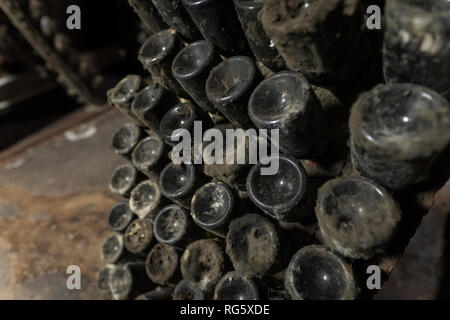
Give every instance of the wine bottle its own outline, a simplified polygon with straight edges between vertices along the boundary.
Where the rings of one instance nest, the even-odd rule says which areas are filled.
[[[234,207],[235,199],[233,192],[227,185],[221,182],[212,182],[203,186],[195,192],[191,205],[191,215],[196,224],[202,228],[224,239],[227,233],[229,224],[231,220]]]
[[[146,268],[147,274],[152,281],[156,284],[175,287],[177,283],[181,280],[180,263],[180,257],[183,252],[174,247],[164,244],[158,243],[150,251],[146,259]]]
[[[419,1],[406,1],[390,0],[386,2],[385,17],[385,29],[383,55],[383,67],[386,83],[411,83],[427,87],[450,99],[450,8],[450,2],[441,0]]]
[[[128,226],[137,216],[129,207],[128,203],[124,202],[121,202],[114,205],[109,212],[107,219],[108,227],[113,231],[121,233],[125,231]]]
[[[130,160],[132,151],[143,136],[144,135],[140,127],[135,124],[131,123],[127,123],[123,125],[113,134],[111,148],[113,149],[114,153],[119,155],[123,157],[128,160]]]
[[[159,184],[162,195],[183,207],[190,210],[192,198],[197,190],[208,181],[208,180],[194,164],[184,164],[182,163],[178,165],[170,162],[162,171],[159,180]]]
[[[125,248],[130,252],[135,255],[141,257],[146,257],[151,248],[154,243],[153,230],[153,224],[151,220],[146,218],[141,219],[137,219],[130,223],[123,235],[124,243]]]
[[[235,270],[224,275],[218,283],[215,288],[214,295],[214,300],[259,300],[259,291],[254,281],[247,277],[240,276]]]
[[[197,239],[202,237],[204,233],[201,229],[199,229],[187,212],[181,207],[177,205],[170,205],[165,207],[159,212],[155,218],[153,226],[153,233],[158,242],[180,248],[184,248]]]
[[[154,85],[146,87],[139,92],[133,101],[131,106],[131,110],[136,117],[144,124],[157,134],[159,131],[159,124],[162,118],[171,106],[175,105],[179,102],[177,97],[159,84],[154,84]]]
[[[132,191],[135,186],[145,179],[143,174],[141,174],[130,164],[126,164],[120,166],[114,170],[109,183],[109,188],[112,193],[119,195],[126,199],[130,197]]]
[[[424,179],[428,176],[429,170],[437,156],[444,150],[450,142],[450,105],[448,101],[434,91],[421,86],[409,84],[393,84],[391,85],[378,85],[370,91],[361,95],[352,108],[349,122],[351,138],[351,153],[354,166],[359,173],[393,190],[401,189]]]
[[[210,102],[235,126],[239,128],[247,128],[254,127],[247,113],[248,101],[250,96],[256,86],[262,78],[253,60],[244,56],[235,56],[225,60],[213,68],[206,82],[206,94]]]
[[[234,5],[249,45],[256,58],[273,71],[280,71],[286,68],[285,62],[278,52],[274,44],[267,36],[259,19],[260,12],[264,5],[265,0],[234,0]]]
[[[164,143],[160,137],[155,134],[153,134],[141,140],[134,149],[131,156],[133,165],[135,166],[135,168],[149,177],[154,177],[159,175],[162,170],[169,161],[167,155],[167,151]]]
[[[224,274],[226,267],[226,257],[223,250],[215,239],[205,239],[193,242],[185,250],[181,258],[181,270],[183,278],[191,282],[196,288],[205,292],[211,291]]]
[[[247,189],[250,200],[266,214],[279,221],[302,221],[313,213],[313,204],[308,197],[310,187],[305,169],[299,161],[289,156],[280,154],[278,158],[279,167],[277,173],[273,175],[263,175],[261,170],[266,166],[261,163],[253,166],[248,174],[247,183]]]
[[[257,127],[263,129],[279,129],[279,142],[280,148],[284,153],[289,154],[299,159],[309,158],[315,158],[321,155],[325,152],[330,137],[329,126],[326,116],[308,80],[302,75],[298,73],[290,71],[283,71],[272,76],[260,83],[253,92],[248,103],[248,111],[250,118]]]
[[[287,264],[289,249],[289,245],[283,237],[281,233],[267,218],[257,214],[248,214],[240,218],[233,220],[230,225],[226,240],[226,251],[232,262],[234,269],[242,276],[251,276],[260,277],[281,271]]]
[[[183,280],[179,282],[175,288],[172,296],[173,300],[205,300],[205,293],[194,286],[193,283],[187,280]]]
[[[176,80],[172,77],[171,69],[172,61],[181,48],[181,43],[176,34],[175,29],[166,29],[155,34],[146,40],[140,49],[138,58],[145,69],[151,73],[153,80],[178,96],[184,97],[185,93]]]
[[[180,0],[152,0],[153,4],[157,9],[164,21],[172,28],[178,31],[180,34],[189,39],[192,40],[200,39],[201,35],[188,13],[182,4]]]
[[[206,81],[212,68],[221,61],[220,57],[216,52],[214,46],[209,42],[201,39],[200,41],[194,42],[182,49],[175,57],[172,64],[172,73],[175,78],[184,89],[192,98],[204,111],[213,113],[217,112],[215,108],[207,98],[205,90]]]
[[[326,246],[315,245],[311,245],[301,248],[292,258],[286,272],[286,286],[293,300],[351,300],[356,297],[357,292],[351,266]]]
[[[375,254],[383,253],[395,234],[397,230],[401,216],[400,208],[386,189],[362,177],[342,177],[327,181],[319,190],[316,208],[316,213],[321,233],[327,244],[343,255],[355,259],[371,259]]]

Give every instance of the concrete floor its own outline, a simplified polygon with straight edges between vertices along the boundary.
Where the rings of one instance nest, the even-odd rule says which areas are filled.
[[[21,141],[12,147],[0,153],[0,299],[101,299],[106,298],[96,290],[95,277],[102,264],[99,253],[101,244],[109,233],[106,226],[106,216],[109,209],[118,199],[109,192],[107,184],[113,169],[124,161],[110,150],[110,142],[113,131],[127,120],[114,110],[94,113],[83,110],[71,114]],[[448,297],[450,285],[449,277],[450,220],[448,215],[450,206],[450,182],[439,194],[435,205],[426,216],[390,279],[375,298],[380,299],[428,299]],[[68,290],[66,286],[66,268],[70,265],[78,265],[81,269],[81,290]]]
[[[48,136],[47,129],[21,141],[18,145],[27,146],[22,150],[7,150],[0,155],[0,299],[100,299],[105,298],[96,290],[95,281],[96,273],[102,265],[99,252],[101,244],[109,232],[106,227],[106,216],[109,209],[117,199],[110,194],[107,185],[109,177],[115,167],[125,161],[114,155],[108,147],[113,131],[126,120],[116,112],[107,112],[68,131]],[[81,290],[67,290],[66,285],[66,268],[70,265],[78,265],[81,269]],[[58,122],[67,124],[90,116],[89,112],[79,111]],[[73,137],[82,139],[73,141]]]

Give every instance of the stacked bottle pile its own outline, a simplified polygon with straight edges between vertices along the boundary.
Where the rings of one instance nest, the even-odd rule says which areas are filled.
[[[386,29],[384,65],[385,85],[380,70],[367,74],[377,64],[382,45],[379,35],[363,29],[365,7],[358,1],[297,0],[236,0],[232,2],[207,0],[132,1],[135,7],[146,3],[139,15],[144,20],[155,14],[170,28],[156,31],[142,46],[138,58],[151,78],[129,75],[108,92],[109,102],[132,120],[117,130],[112,139],[112,149],[129,161],[114,171],[110,183],[110,190],[126,200],[113,206],[108,216],[108,224],[113,233],[104,243],[100,252],[106,267],[99,272],[98,286],[118,299],[352,299],[365,295],[365,274],[360,265],[376,264],[393,252],[406,215],[397,199],[399,194],[429,179],[429,171],[450,142],[450,106],[444,95],[448,96],[450,43],[450,3],[445,1],[387,1]],[[245,164],[176,164],[171,161],[171,150],[181,138],[177,129],[185,129],[193,134],[195,121],[202,121],[203,132],[214,127],[224,133],[228,129],[279,129],[279,169],[274,175],[263,175],[264,162],[250,165],[247,158]],[[413,25],[423,18],[422,43]],[[401,25],[401,40],[393,29]],[[408,70],[413,59],[415,71]],[[434,78],[426,73],[433,69]]]

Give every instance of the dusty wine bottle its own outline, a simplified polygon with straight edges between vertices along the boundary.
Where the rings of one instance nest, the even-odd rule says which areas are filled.
[[[145,69],[151,73],[153,80],[178,96],[186,97],[186,96],[184,91],[173,77],[171,71],[172,61],[181,48],[181,44],[174,29],[167,29],[157,33],[149,38],[141,47],[138,58]]]
[[[110,290],[114,299],[117,300],[121,300],[134,299],[139,295],[150,290],[155,287],[148,277],[145,270],[145,263],[141,262],[131,262],[114,268],[113,268],[109,276],[109,280]]]
[[[112,193],[119,195],[125,198],[129,198],[132,190],[138,184],[145,179],[143,175],[138,172],[131,164],[125,164],[115,169],[110,179],[109,188]]]
[[[173,133],[178,129],[185,129],[192,133],[194,126],[194,120],[200,120],[199,115],[199,110],[190,102],[185,103],[181,103],[175,106],[168,111],[163,117],[160,123],[160,129],[159,131],[163,139],[167,144],[172,146],[177,144],[179,140],[178,139],[183,135],[180,133]]]
[[[226,258],[223,250],[215,239],[205,239],[193,242],[185,250],[181,258],[181,270],[183,278],[191,282],[196,288],[205,292],[211,291],[224,274],[226,267]]]
[[[178,165],[170,162],[162,171],[159,180],[159,184],[162,195],[183,207],[190,210],[192,198],[197,190],[209,180],[201,173],[201,171],[192,164],[184,164],[182,163]]]
[[[428,1],[412,0],[401,1],[395,0],[390,0],[386,2],[385,18],[386,22],[384,39],[383,64],[385,79],[387,83],[411,83],[425,86],[450,99],[450,45],[450,2],[443,0],[432,0]]]
[[[368,259],[379,253],[384,253],[387,246],[395,234],[401,217],[401,212],[399,207],[386,189],[362,177],[343,177],[327,181],[319,190],[316,208],[316,214],[321,232],[327,244],[343,255],[355,259]]]
[[[153,4],[157,9],[164,21],[172,28],[176,30],[183,36],[191,40],[201,39],[201,36],[197,28],[184,7],[181,2],[181,0],[152,0]]]
[[[151,220],[146,218],[141,219],[137,219],[130,223],[125,232],[123,237],[124,241],[124,245],[127,250],[133,254],[137,256],[144,257],[148,254],[153,243],[153,224]]]
[[[130,200],[130,208],[141,218],[148,218],[153,219],[155,215],[159,212],[160,208],[164,206],[165,202],[162,198],[157,179],[155,178],[151,178],[144,181],[139,184],[131,191]]]
[[[108,91],[107,94],[109,104],[116,107],[118,109],[124,114],[130,117],[140,124],[140,120],[135,116],[131,110],[131,105],[134,99],[140,90],[143,82],[139,75],[130,74],[128,75],[118,82],[116,86]]]
[[[177,205],[170,205],[165,207],[159,212],[155,218],[153,226],[153,233],[158,242],[180,248],[184,248],[196,239],[200,238],[204,232],[202,232],[192,220],[188,213],[181,207]]]
[[[141,140],[138,144],[134,149],[131,156],[133,165],[137,168],[136,169],[143,173],[149,177],[153,177],[157,176],[169,161],[167,155],[167,151],[164,143],[161,138],[157,134],[153,134]]]
[[[123,235],[116,233],[112,233],[103,243],[101,249],[101,257],[102,261],[106,264],[117,264],[121,263],[130,259],[131,255],[126,249],[124,245]]]
[[[137,216],[129,207],[128,203],[124,202],[121,202],[114,205],[111,209],[108,215],[107,219],[108,227],[113,231],[121,233],[125,231],[128,226]]]
[[[231,1],[199,0],[182,0],[184,6],[204,38],[223,50],[227,52],[243,52],[247,51],[247,44]]]
[[[280,71],[286,68],[285,62],[278,52],[274,44],[267,36],[260,21],[258,16],[264,5],[265,0],[234,0],[234,5],[250,47],[256,58],[273,71]]]
[[[279,167],[278,172],[274,175],[263,175],[260,170],[265,167],[261,163],[252,167],[248,175],[247,182],[247,189],[250,200],[266,214],[279,221],[300,221],[308,217],[313,211],[311,204],[307,197],[309,187],[307,174],[301,163],[292,157],[280,154],[279,157]]]
[[[380,85],[360,96],[352,108],[349,124],[351,136],[351,151],[353,163],[356,169],[360,174],[368,177],[384,186],[394,190],[403,188],[426,178],[429,170],[437,156],[446,148],[450,141],[450,105],[448,101],[435,92],[424,87],[410,84],[394,84],[390,85]]]
[[[326,246],[315,245],[311,245],[301,248],[292,258],[286,272],[286,286],[293,300],[351,300],[356,297],[357,292],[351,266]]]
[[[151,250],[148,255],[146,259],[146,268],[147,274],[152,281],[157,284],[171,286],[175,287],[177,283],[181,280],[181,275],[179,263],[180,257],[183,252],[174,247],[165,244],[157,243]]]
[[[214,295],[214,300],[259,300],[259,291],[254,281],[247,277],[240,276],[235,270],[224,275],[218,283],[215,288]]]
[[[253,92],[248,103],[248,112],[251,119],[256,126],[262,129],[279,129],[280,150],[287,154],[290,154],[299,159],[317,157],[324,153],[328,144],[330,134],[328,129],[329,125],[324,112],[310,84],[306,78],[300,74],[290,71],[285,71],[276,74],[265,80],[260,83]]]
[[[105,294],[110,293],[109,282],[109,276],[110,270],[114,267],[112,266],[105,266],[97,273],[96,280],[97,287],[99,291]]]
[[[207,112],[215,113],[216,109],[207,98],[205,90],[206,81],[212,68],[221,61],[220,57],[215,51],[214,46],[209,42],[201,39],[200,41],[194,42],[181,50],[176,56],[172,64],[172,73],[175,78],[198,105]]]
[[[286,266],[289,252],[289,244],[281,236],[281,234],[273,224],[266,218],[257,214],[248,214],[231,222],[226,239],[226,251],[239,275],[248,277],[253,276],[260,277],[280,271]]]
[[[247,128],[254,127],[247,113],[248,101],[250,96],[257,84],[263,79],[259,73],[253,60],[244,56],[235,56],[225,60],[213,68],[206,82],[206,95],[209,100],[233,125],[239,128]]]
[[[164,114],[168,111],[170,107],[179,103],[177,97],[159,84],[156,84],[151,86],[147,86],[138,93],[131,106],[131,110],[138,119],[153,131],[157,133],[159,132],[159,124]]]
[[[132,151],[143,136],[143,133],[140,127],[135,124],[131,123],[126,123],[119,128],[113,135],[112,140],[111,147],[115,153],[124,157],[125,159],[130,160]]]
[[[202,291],[196,288],[190,281],[186,280],[183,280],[179,282],[175,288],[172,296],[173,300],[205,300],[205,293]]]
[[[151,36],[159,31],[166,29],[167,25],[163,21],[159,15],[157,10],[151,1],[145,0],[128,0],[130,5],[134,10],[146,28],[146,30]]]
[[[202,228],[224,239],[228,230],[229,223],[232,217],[235,199],[232,190],[225,184],[221,182],[211,182],[198,189],[192,199],[191,208],[191,215],[196,224]]]
[[[292,4],[287,0],[267,0],[261,12],[261,20],[265,31],[271,40],[275,43],[276,47],[286,63],[289,69],[301,73],[306,76],[312,81],[326,85],[342,86],[349,83],[359,70],[361,65],[367,58],[367,45],[362,33],[363,15],[359,7],[359,1],[300,0]]]

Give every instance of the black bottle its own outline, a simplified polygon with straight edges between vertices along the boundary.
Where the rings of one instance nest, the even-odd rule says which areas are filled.
[[[181,258],[181,270],[183,278],[190,281],[197,288],[205,292],[211,291],[224,274],[226,266],[226,259],[224,251],[220,246],[216,240],[210,239],[205,240],[199,240],[192,243],[185,250]]]
[[[178,129],[185,129],[192,133],[194,128],[194,121],[200,120],[199,115],[199,111],[190,101],[185,103],[181,103],[175,106],[168,111],[163,117],[160,123],[160,129],[159,131],[164,141],[169,145],[174,145],[178,144],[177,137],[181,136],[181,134],[173,134]]]
[[[205,300],[205,293],[194,286],[193,283],[187,280],[183,280],[179,282],[175,288],[172,296],[173,300]]]
[[[317,0],[296,2],[296,7],[292,9],[289,0],[267,0],[261,12],[261,19],[265,32],[274,43],[290,70],[300,72],[312,81],[326,85],[332,85],[341,87],[349,84],[353,79],[368,56],[367,51],[367,44],[362,32],[363,18],[363,13],[360,9],[358,0],[348,4],[344,1]]]
[[[171,71],[172,61],[181,48],[181,44],[174,29],[167,29],[157,33],[149,38],[142,46],[139,52],[139,60],[145,69],[150,72],[154,81],[168,89],[170,91],[179,96],[186,96],[184,91],[173,77]]]
[[[115,169],[110,179],[109,188],[112,193],[119,195],[125,198],[129,198],[132,190],[138,184],[144,179],[143,175],[138,172],[131,164],[125,164]]]
[[[293,300],[350,300],[355,298],[357,293],[352,271],[351,266],[326,246],[311,245],[301,248],[292,258],[286,272],[285,285]]]
[[[194,42],[181,50],[176,56],[172,64],[172,73],[175,78],[198,105],[207,112],[213,113],[217,112],[215,108],[207,98],[205,90],[206,81],[212,68],[221,61],[213,45],[209,42],[201,39],[200,41]]]
[[[159,212],[160,208],[164,206],[165,202],[162,198],[157,179],[155,178],[151,178],[144,181],[139,184],[131,191],[130,200],[130,208],[141,218],[148,218],[153,219],[155,215]]]
[[[215,288],[214,295],[214,300],[259,300],[259,291],[254,281],[247,277],[240,276],[235,270],[224,275]]]
[[[140,124],[140,120],[132,113],[131,109],[131,105],[134,99],[140,90],[143,83],[142,78],[138,75],[130,74],[125,77],[118,82],[114,88],[108,90],[107,95],[109,104],[117,108],[124,114],[135,120],[136,122]]]
[[[226,239],[226,251],[232,262],[235,270],[242,276],[253,276],[260,277],[281,271],[287,265],[287,255],[289,252],[288,243],[283,239],[281,234],[275,226],[266,218],[257,214],[248,214],[231,222]]]
[[[317,203],[315,211],[323,237],[330,246],[338,252],[348,257],[356,259],[368,259],[379,253],[383,253],[397,230],[401,215],[400,208],[386,189],[362,177],[343,177],[330,180],[319,189]]]
[[[307,198],[309,185],[307,174],[301,163],[297,160],[291,157],[284,155],[279,155],[278,161],[279,165],[278,172],[273,175],[263,175],[261,171],[265,166],[261,164],[254,165],[248,174],[247,183],[247,189],[250,200],[268,215],[279,221],[296,221],[303,220],[313,213],[313,204]]]
[[[450,2],[442,0],[419,1],[415,0],[400,1],[396,0],[386,1],[385,18],[386,23],[384,39],[383,62],[384,75],[387,83],[411,83],[425,86],[434,90],[450,100]]]
[[[145,267],[145,263],[141,262],[131,262],[124,265],[116,266],[110,271],[109,280],[110,288],[112,295],[115,300],[122,300],[133,299],[141,294],[150,290],[155,287],[146,274]]]
[[[290,71],[287,71],[278,73],[263,81],[258,85],[251,95],[248,105],[248,112],[251,119],[258,128],[265,129],[279,129],[280,149],[285,153],[300,159],[315,157],[319,156],[323,154],[328,144],[329,136],[328,122],[319,101],[316,96],[307,79],[300,74]]]
[[[97,287],[99,291],[105,294],[110,293],[109,282],[109,276],[110,270],[113,268],[110,266],[105,266],[97,273],[96,280]]]
[[[134,148],[142,137],[143,137],[143,133],[140,127],[135,124],[131,123],[126,123],[117,130],[113,135],[112,140],[111,147],[116,154],[120,155],[126,159],[130,161],[131,154]]]
[[[262,78],[253,60],[244,56],[235,56],[225,60],[215,67],[214,67],[209,76],[206,83],[206,93],[209,100],[233,125],[239,128],[248,128],[253,127],[247,112],[249,98],[254,89]]]
[[[195,240],[202,237],[203,233],[192,220],[188,213],[181,207],[177,205],[170,205],[165,207],[159,212],[155,218],[153,226],[153,233],[158,242],[180,248],[184,248]]]
[[[183,207],[190,210],[192,198],[197,189],[207,182],[207,178],[202,174],[198,168],[192,164],[184,164],[182,163],[178,165],[170,162],[162,171],[159,180],[159,184],[162,195]]]
[[[151,220],[146,218],[134,220],[127,228],[123,235],[124,243],[125,248],[130,252],[135,255],[141,257],[145,257],[149,252],[154,241],[153,232],[153,224]]]
[[[231,1],[201,0],[182,0],[183,4],[187,10],[195,24],[202,34],[204,38],[223,50],[230,53],[245,52],[247,49],[247,44]]]
[[[285,62],[280,55],[277,50],[274,43],[268,38],[259,19],[258,15],[263,7],[265,0],[234,0],[234,5],[239,19],[251,49],[257,59],[272,70],[275,71],[279,71],[286,68]]]
[[[172,28],[176,30],[183,36],[191,40],[195,40],[200,38],[201,36],[197,28],[184,7],[181,0],[152,0],[153,4],[157,9],[164,21]]]
[[[108,215],[107,220],[108,226],[111,230],[119,233],[124,232],[127,227],[137,217],[126,202],[121,202],[114,205],[111,209]]]
[[[391,85],[380,85],[360,96],[352,108],[350,119],[351,147],[353,164],[358,172],[391,189],[400,189],[424,179],[428,176],[428,172],[436,157],[446,148],[450,141],[450,104],[442,97],[432,90],[420,86],[408,84],[393,84]]]
[[[182,251],[171,246],[159,243],[158,243],[150,251],[146,259],[146,268],[147,274],[152,281],[156,284],[175,287],[177,283],[181,280],[180,266],[180,262],[179,262]]]
[[[163,21],[159,15],[157,10],[151,1],[145,0],[128,0],[130,5],[134,10],[146,28],[150,35],[152,35],[163,29],[167,28],[167,26]]]
[[[169,161],[167,155],[167,151],[164,143],[161,138],[157,134],[153,134],[141,140],[138,144],[133,151],[132,156],[132,162],[136,169],[143,173],[149,177],[157,177],[162,170]]]
[[[101,249],[101,257],[102,261],[106,264],[118,264],[127,261],[131,259],[131,255],[126,249],[124,245],[123,235],[116,233],[112,233],[103,243]]]
[[[179,102],[176,96],[157,83],[146,87],[139,92],[133,101],[131,108],[134,115],[144,124],[155,132],[159,133],[159,124],[163,116],[169,109],[171,107]]]
[[[224,239],[227,233],[229,224],[231,220],[235,201],[233,192],[227,185],[221,182],[212,182],[203,186],[195,192],[191,205],[191,215],[196,224],[202,228]]]

